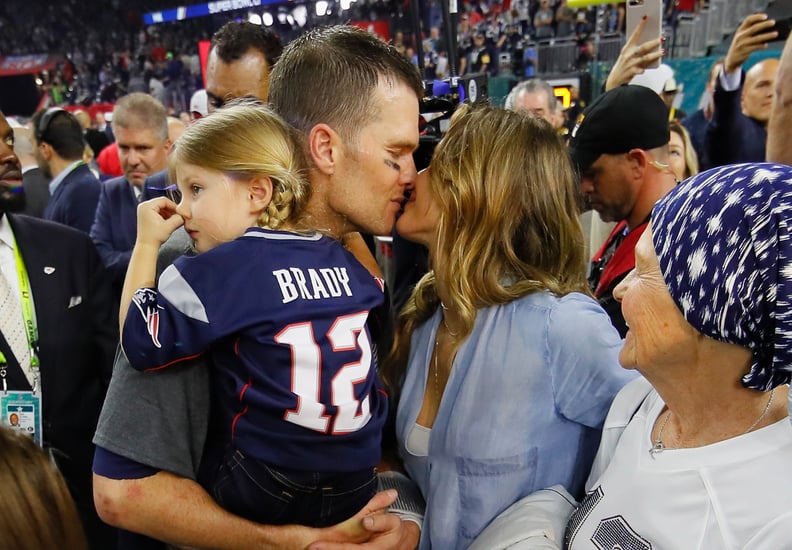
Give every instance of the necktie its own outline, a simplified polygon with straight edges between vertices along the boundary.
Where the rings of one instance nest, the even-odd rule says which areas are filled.
[[[30,359],[29,354],[29,347],[25,331],[20,299],[14,292],[5,274],[0,269],[0,331],[8,343],[20,366],[29,378]]]

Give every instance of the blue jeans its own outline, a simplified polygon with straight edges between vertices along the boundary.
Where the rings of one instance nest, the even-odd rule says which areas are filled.
[[[330,473],[296,471],[273,467],[257,460],[247,457],[240,450],[232,450],[225,458],[219,468],[212,487],[213,496],[220,506],[232,513],[253,521],[270,525],[297,524],[315,527],[325,527],[344,521],[359,511],[375,493],[376,485],[374,468],[354,472]]]

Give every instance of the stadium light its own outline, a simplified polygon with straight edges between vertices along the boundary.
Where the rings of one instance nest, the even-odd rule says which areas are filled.
[[[274,18],[270,12],[264,12],[262,15],[262,21],[264,25],[268,27],[272,26],[274,22]]]
[[[292,13],[295,21],[299,27],[304,27],[307,22],[307,9],[305,5],[301,4],[295,7]]]
[[[252,12],[248,14],[248,22],[258,25],[262,25],[262,19],[260,15]]]
[[[318,0],[315,5],[316,15],[319,16],[323,16],[327,14],[328,6],[328,2],[325,0]]]

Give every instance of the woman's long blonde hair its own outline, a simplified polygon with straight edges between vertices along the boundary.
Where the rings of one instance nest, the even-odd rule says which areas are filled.
[[[229,103],[209,116],[196,120],[177,140],[170,161],[170,179],[175,182],[175,166],[184,163],[219,171],[233,177],[267,177],[272,181],[273,189],[272,201],[258,219],[258,226],[276,229],[285,223],[292,223],[300,217],[309,197],[309,187],[307,183],[305,155],[298,134],[275,113],[256,100],[240,99]]]
[[[72,550],[86,550],[87,546],[75,505],[63,478],[47,454],[27,435],[0,425],[0,486],[2,490],[0,501],[0,548],[20,550],[35,550],[60,548]]]
[[[431,259],[433,269],[418,283],[400,315],[398,331],[391,354],[382,365],[383,378],[393,391],[398,388],[406,366],[412,330],[431,316],[440,304],[437,289],[438,281],[449,291],[452,304],[444,304],[456,310],[462,320],[461,337],[467,336],[473,327],[478,309],[509,302],[536,291],[548,291],[559,297],[574,291],[589,293],[585,275],[586,264],[583,234],[578,215],[576,183],[566,148],[549,124],[542,120],[493,107],[468,107],[464,105],[455,112],[448,131],[436,148],[430,166],[430,191],[440,210],[435,257]]]

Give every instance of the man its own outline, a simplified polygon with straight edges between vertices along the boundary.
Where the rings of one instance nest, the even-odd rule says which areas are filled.
[[[86,234],[63,225],[16,214],[24,203],[20,162],[13,150],[14,135],[4,116],[0,114],[0,269],[0,278],[6,295],[2,303],[0,347],[5,363],[2,374],[7,391],[0,396],[0,423],[11,423],[6,414],[13,399],[23,401],[43,418],[39,425],[31,415],[18,417],[26,432],[50,452],[67,482],[80,514],[92,548],[105,550],[115,548],[115,530],[101,523],[94,509],[91,483],[92,437],[110,376],[118,334],[115,321],[117,307],[112,300],[109,282],[96,250]],[[45,131],[44,138],[58,142]],[[6,314],[5,307],[13,303],[11,312]]]
[[[776,58],[768,58],[752,66],[745,74],[743,83],[743,66],[751,53],[765,49],[768,42],[778,35],[772,29],[775,22],[762,13],[756,13],[748,16],[738,28],[725,58],[714,92],[714,113],[709,123],[705,139],[705,150],[711,167],[734,163],[764,161],[767,137],[767,123],[770,116],[776,75],[779,63]]]
[[[685,117],[681,123],[688,131],[691,142],[696,152],[699,162],[700,170],[707,170],[710,166],[704,147],[709,120],[712,118],[714,107],[713,97],[719,75],[722,69],[723,63],[723,58],[720,58],[711,65],[708,81],[707,81],[702,99],[702,107]]]
[[[168,134],[167,114],[164,106],[148,94],[134,93],[121,98],[114,108],[112,120],[113,130],[118,148],[119,159],[124,175],[107,181],[102,184],[98,205],[90,234],[112,278],[116,293],[119,299],[124,278],[136,237],[137,223],[137,207],[143,186],[148,176],[165,169],[167,165],[167,157],[171,144]]]
[[[518,83],[507,96],[504,107],[508,110],[514,111],[546,120],[557,131],[562,127],[564,120],[559,103],[555,96],[552,86],[543,80],[539,79],[532,79]]]
[[[206,90],[209,114],[229,100],[241,97],[251,97],[267,100],[270,81],[270,71],[280,55],[282,47],[278,38],[264,27],[246,22],[232,22],[225,25],[213,35],[206,67]]]
[[[74,227],[88,234],[92,226],[100,192],[100,183],[82,159],[85,146],[83,139],[82,127],[72,114],[60,108],[53,108],[33,114],[31,122],[33,127],[36,146],[35,156],[39,166],[46,177],[52,178],[49,187],[51,198],[44,212],[44,218],[53,221]]]
[[[50,199],[49,185],[50,179],[44,175],[36,162],[32,131],[25,127],[16,127],[14,131],[14,149],[22,165],[23,183],[25,199],[25,205],[22,213],[38,218],[42,218],[47,205]]]
[[[589,280],[592,291],[610,316],[613,323],[624,337],[627,330],[621,311],[621,305],[613,299],[613,290],[634,266],[634,246],[647,225],[653,204],[675,186],[675,178],[668,165],[668,143],[670,139],[667,108],[660,97],[650,89],[642,86],[624,85],[605,93],[590,104],[571,133],[570,152],[581,177],[581,190],[587,203],[598,212],[604,222],[619,222],[593,259]]]
[[[361,229],[376,234],[389,234],[404,191],[417,175],[411,154],[418,144],[418,99],[423,90],[419,74],[407,59],[369,33],[350,27],[332,27],[308,32],[288,47],[285,64],[275,66],[270,98],[276,111],[295,125],[304,138],[312,166],[309,176],[312,192],[305,223],[337,238]],[[303,547],[313,540],[351,540],[349,534],[333,528],[321,531],[295,526],[274,527],[258,525],[232,515],[219,507],[195,481],[203,447],[209,390],[206,369],[195,365],[185,371],[166,372],[135,378],[129,375],[130,368],[117,366],[96,439],[98,445],[94,481],[97,506],[107,522],[178,545],[200,548],[282,548]],[[374,537],[371,548],[414,547],[417,542],[417,527],[389,514],[368,517],[364,526]],[[389,505],[394,495],[382,492],[369,503],[371,509]],[[138,464],[125,475],[118,470],[130,467],[130,459]],[[361,514],[356,515],[354,525],[359,526]],[[130,409],[137,415],[130,420]],[[317,97],[316,87],[324,91]],[[347,93],[351,85],[356,93]]]

